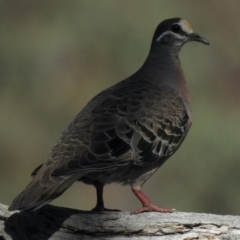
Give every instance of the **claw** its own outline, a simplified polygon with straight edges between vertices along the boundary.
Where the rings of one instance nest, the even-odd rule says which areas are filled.
[[[121,212],[121,210],[115,209],[111,209],[105,208],[101,206],[97,206],[90,211],[95,212],[102,212],[106,211],[111,212]]]
[[[144,205],[140,208],[134,211],[134,212],[132,213],[137,214],[145,212],[156,212],[167,213],[171,213],[176,211],[175,209],[171,209],[159,207],[152,204],[147,204],[149,205]]]

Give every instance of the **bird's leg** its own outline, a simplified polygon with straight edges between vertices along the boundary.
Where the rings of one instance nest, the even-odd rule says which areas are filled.
[[[142,207],[134,211],[133,213],[138,214],[138,213],[147,212],[155,212],[170,213],[175,211],[175,209],[168,209],[160,207],[157,206],[152,203],[148,198],[141,190],[137,190],[133,188],[132,189],[132,190],[135,195],[140,201],[142,203]]]
[[[94,208],[90,211],[103,211],[105,210],[104,206],[103,195],[103,190],[104,186],[101,182],[97,181],[96,182],[95,180],[94,185],[96,189],[97,201],[95,208]]]
[[[97,202],[96,206],[90,211],[94,211],[97,212],[102,211],[119,211],[121,210],[114,209],[110,209],[104,208],[103,193],[104,184],[98,181],[95,181],[94,183],[95,189],[96,187]]]

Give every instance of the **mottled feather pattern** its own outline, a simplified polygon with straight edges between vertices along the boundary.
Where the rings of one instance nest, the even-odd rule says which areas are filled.
[[[53,175],[60,175],[71,174],[77,172],[94,172],[109,171],[121,167],[134,165],[141,166],[149,164],[162,158],[171,155],[178,144],[187,131],[186,126],[188,122],[188,117],[182,100],[176,92],[170,88],[166,91],[166,87],[162,88],[156,88],[156,86],[133,84],[130,88],[127,81],[121,86],[122,92],[111,88],[108,93],[104,92],[105,97],[103,101],[99,103],[99,98],[94,98],[88,105],[88,113],[79,114],[60,139],[53,149],[48,162],[55,161],[58,163],[54,167]]]

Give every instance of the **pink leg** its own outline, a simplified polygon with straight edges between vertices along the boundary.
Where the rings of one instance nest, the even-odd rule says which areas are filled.
[[[144,193],[140,190],[136,190],[132,188],[132,190],[135,195],[140,201],[142,203],[142,207],[133,212],[134,213],[136,214],[144,212],[158,212],[167,213],[171,213],[175,211],[175,209],[169,209],[163,208],[153,205],[153,204]]]

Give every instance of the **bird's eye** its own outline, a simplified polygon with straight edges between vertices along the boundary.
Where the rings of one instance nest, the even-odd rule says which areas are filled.
[[[178,24],[176,24],[172,26],[171,29],[172,32],[176,33],[180,32],[181,28]]]

